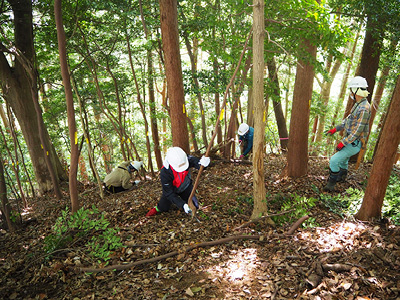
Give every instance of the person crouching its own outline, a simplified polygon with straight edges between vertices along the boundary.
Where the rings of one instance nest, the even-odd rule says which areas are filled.
[[[173,147],[168,149],[160,174],[160,178],[162,186],[162,194],[158,204],[149,211],[146,215],[147,217],[156,215],[157,213],[166,212],[170,209],[172,203],[180,209],[184,210],[187,214],[191,213],[191,210],[188,205],[188,200],[193,188],[190,171],[189,169],[193,167],[197,169],[202,165],[206,168],[210,162],[210,158],[204,156],[200,159],[196,157],[188,155],[179,147]],[[199,204],[195,195],[192,200],[196,208],[198,208]]]
[[[132,184],[131,179],[131,174],[136,171],[137,173],[143,164],[143,162],[139,161],[135,161],[132,163],[128,161],[122,163],[104,178],[104,186],[106,191],[110,193],[117,193],[125,191],[132,190],[134,186],[138,184],[141,180],[135,180]]]

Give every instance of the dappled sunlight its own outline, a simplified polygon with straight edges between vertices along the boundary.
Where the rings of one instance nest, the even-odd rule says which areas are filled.
[[[212,258],[221,260],[221,263],[216,265],[211,266],[207,271],[213,278],[217,278],[223,280],[227,280],[231,282],[238,280],[252,280],[251,275],[252,271],[256,268],[257,259],[257,250],[253,248],[247,248],[239,250],[232,250],[227,256],[221,252],[211,254]]]
[[[298,238],[309,242],[314,243],[321,252],[333,252],[344,249],[345,250],[351,250],[360,245],[359,244],[358,238],[367,229],[365,225],[361,223],[354,223],[345,221],[333,224],[329,227],[323,228],[318,227],[313,231],[304,231],[299,233]]]

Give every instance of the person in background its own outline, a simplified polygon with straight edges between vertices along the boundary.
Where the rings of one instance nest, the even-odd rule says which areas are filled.
[[[254,132],[254,128],[245,123],[242,123],[239,127],[238,129],[239,143],[242,153],[240,156],[240,159],[248,159],[248,157],[252,151],[253,143]]]
[[[176,205],[179,209],[183,209],[185,213],[189,214],[191,211],[188,204],[188,200],[193,188],[190,171],[189,169],[193,167],[199,170],[201,165],[206,168],[210,162],[210,158],[204,156],[200,159],[196,157],[188,155],[179,147],[173,147],[168,149],[160,174],[160,178],[162,187],[162,195],[157,205],[151,209],[146,215],[148,217],[156,215],[157,213],[166,212],[169,210],[172,204]],[[196,208],[198,208],[199,204],[195,195],[192,200]]]
[[[369,132],[369,122],[371,114],[370,104],[367,99],[369,93],[367,90],[368,85],[366,79],[360,76],[356,76],[349,82],[348,86],[350,89],[351,97],[355,102],[349,115],[343,120],[341,124],[325,133],[332,135],[336,132],[344,129],[344,133],[342,139],[336,148],[337,152],[330,158],[330,173],[328,181],[324,189],[326,191],[332,192],[337,182],[345,181],[348,173],[348,164],[350,157],[358,153],[362,147],[365,147],[365,141]]]
[[[138,172],[144,163],[140,161],[135,161],[131,162],[127,161],[122,163],[110,173],[105,177],[104,182],[105,190],[110,193],[118,193],[123,191],[132,190],[134,186],[138,184],[141,180],[135,180],[132,184],[131,180],[131,176],[134,171]]]

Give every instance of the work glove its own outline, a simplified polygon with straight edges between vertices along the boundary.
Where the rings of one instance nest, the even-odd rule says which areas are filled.
[[[140,180],[136,180],[134,181],[135,185],[138,185],[140,182]]]
[[[336,150],[338,151],[342,150],[344,146],[345,145],[341,142],[337,145]]]
[[[325,132],[325,135],[329,135],[327,134],[334,135],[332,134],[336,133],[337,129],[336,131],[336,128],[332,128],[334,129],[331,129]]]
[[[199,164],[205,167],[207,167],[209,165],[210,161],[210,157],[207,157],[203,155],[199,162]]]
[[[189,206],[187,205],[189,204],[184,204],[183,208],[185,212],[185,213],[190,214],[192,212]]]

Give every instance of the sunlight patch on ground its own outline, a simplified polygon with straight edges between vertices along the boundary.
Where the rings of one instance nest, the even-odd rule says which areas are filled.
[[[228,280],[232,282],[236,280],[251,280],[250,276],[252,271],[252,270],[256,268],[257,258],[257,250],[253,248],[248,248],[241,250],[232,250],[228,256],[229,260],[225,260],[226,254],[219,253],[215,253],[211,254],[212,257],[217,259],[218,258],[222,259],[222,263],[212,266],[206,271],[215,278],[219,278],[223,280]]]
[[[315,243],[321,252],[328,252],[343,249],[349,250],[353,249],[359,245],[358,237],[367,229],[362,223],[340,222],[341,223],[336,223],[326,228],[315,228],[315,231],[307,231],[301,232],[298,236],[298,238],[307,241]]]

